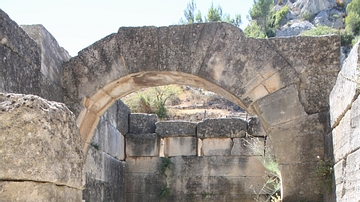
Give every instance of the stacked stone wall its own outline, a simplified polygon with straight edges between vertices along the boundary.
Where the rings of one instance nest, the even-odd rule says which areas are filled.
[[[249,142],[255,140],[249,138],[247,121],[239,119],[207,119],[203,122],[197,123],[182,121],[157,121],[156,115],[138,114],[130,114],[130,133],[126,134],[126,173],[125,177],[126,201],[158,201],[162,200],[171,201],[254,201],[255,193],[259,193],[265,182],[266,171],[259,159],[248,146]],[[256,140],[263,144],[265,141],[264,132],[257,132]],[[253,132],[258,128],[254,127]]]
[[[353,48],[347,59],[345,61],[337,80],[336,84],[331,93],[330,98],[330,109],[332,132],[327,135],[327,142],[329,154],[329,158],[334,162],[335,186],[336,201],[358,201],[360,198],[360,177],[359,173],[360,163],[360,118],[359,120],[360,114],[359,81],[360,55],[360,48],[358,42]]]

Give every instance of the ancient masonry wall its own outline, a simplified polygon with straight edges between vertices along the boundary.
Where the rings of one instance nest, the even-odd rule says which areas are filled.
[[[207,119],[199,123],[176,121],[157,122],[157,115],[137,114],[130,114],[129,133],[125,135],[126,141],[126,166],[125,183],[126,201],[182,201],[254,201],[255,193],[261,193],[261,189],[265,182],[264,176],[266,175],[265,169],[255,154],[247,145],[252,141],[257,141],[264,147],[264,133],[258,125],[251,128],[252,134],[258,136],[254,139],[250,139],[247,132],[248,126],[246,121],[239,119]]]
[[[359,41],[353,48],[347,59],[345,61],[337,80],[336,84],[331,93],[330,98],[330,107],[331,125],[333,129],[331,133],[327,135],[327,142],[330,149],[330,156],[333,154],[335,180],[336,196],[336,201],[358,201],[360,194],[360,149],[360,111],[359,84],[360,52]]]
[[[32,94],[40,96],[48,100],[55,101],[64,102],[63,92],[60,83],[60,73],[62,63],[69,60],[70,58],[69,54],[59,46],[54,37],[41,25],[32,25],[20,27],[14,21],[10,19],[8,15],[0,9],[0,53],[1,57],[0,62],[0,92],[18,93],[27,94]]]

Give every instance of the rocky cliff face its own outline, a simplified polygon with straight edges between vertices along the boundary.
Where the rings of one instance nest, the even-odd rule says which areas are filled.
[[[332,27],[339,29],[344,28],[343,16],[346,16],[345,9],[347,4],[351,2],[351,0],[323,0],[319,1],[305,0],[275,0],[275,4],[274,9],[276,11],[280,10],[283,6],[288,6],[290,11],[289,12],[281,23],[281,27],[276,31],[276,36],[294,36],[299,35],[301,31],[305,30],[309,30],[315,26],[324,25]]]

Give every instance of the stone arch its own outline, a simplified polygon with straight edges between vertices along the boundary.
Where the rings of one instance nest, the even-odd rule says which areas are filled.
[[[328,119],[324,118],[329,109],[328,96],[334,84],[340,67],[339,56],[340,39],[336,36],[314,37],[298,37],[267,39],[262,40],[258,39],[246,38],[241,30],[226,23],[210,23],[181,26],[126,28],[120,28],[118,32],[110,35],[83,50],[79,54],[64,65],[62,76],[62,86],[67,97],[66,103],[78,116],[77,120],[84,143],[85,152],[100,117],[115,100],[142,87],[170,84],[188,84],[210,90],[221,95],[242,107],[250,113],[258,115],[273,147],[281,168],[285,201],[296,201],[300,199],[319,200],[320,190],[316,185],[317,177],[307,173],[314,169],[318,161],[317,156],[324,157],[324,137],[327,132]]]

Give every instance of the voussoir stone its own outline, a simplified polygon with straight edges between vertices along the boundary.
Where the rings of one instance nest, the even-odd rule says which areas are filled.
[[[13,180],[51,182],[58,185],[64,185],[76,188],[81,190],[82,184],[82,173],[84,162],[80,133],[75,121],[73,113],[63,104],[55,102],[51,102],[34,95],[8,94],[0,93],[0,152],[2,160],[0,162],[0,179]]]

